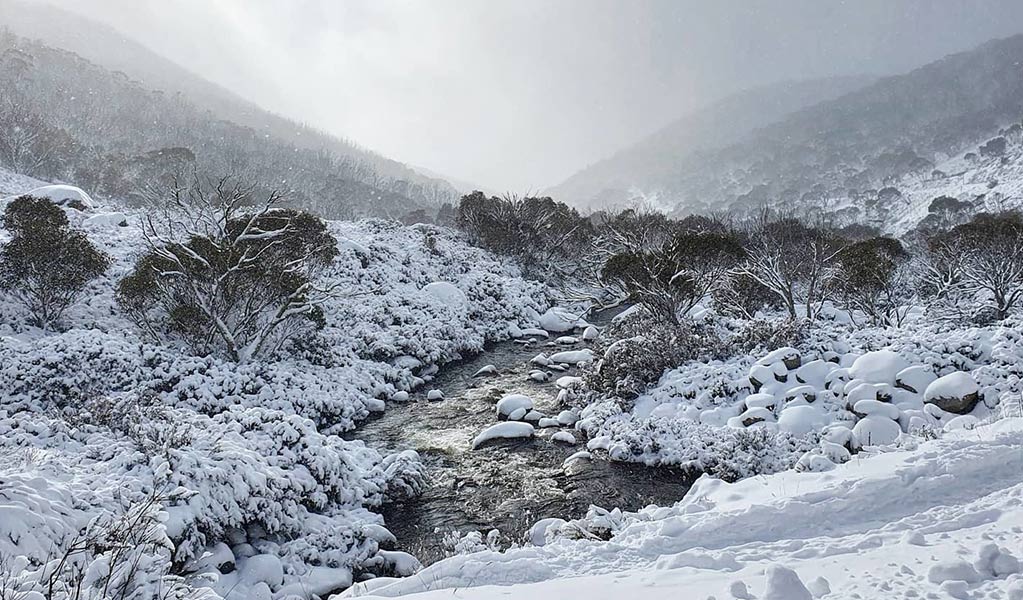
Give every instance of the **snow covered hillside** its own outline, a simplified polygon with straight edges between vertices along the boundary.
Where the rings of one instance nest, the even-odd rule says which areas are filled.
[[[170,591],[186,585],[170,571],[191,573],[189,586],[207,586],[221,595],[249,598],[320,595],[349,586],[358,573],[410,574],[419,563],[409,555],[379,549],[393,539],[372,509],[387,500],[414,494],[422,483],[422,466],[414,451],[384,455],[361,442],[346,441],[338,436],[428,378],[434,365],[452,360],[536,323],[546,303],[544,287],[518,278],[515,271],[481,250],[465,245],[453,231],[427,226],[407,227],[383,220],[328,224],[339,243],[339,255],[323,277],[343,291],[324,307],[326,326],[316,343],[273,361],[237,364],[144,340],[116,304],[115,283],[128,272],[143,246],[138,213],[92,205],[86,195],[64,208],[74,226],[82,228],[93,243],[113,257],[113,265],[66,314],[67,330],[49,333],[28,325],[24,308],[6,298],[0,303],[0,553],[4,558],[3,576],[26,593],[79,568],[94,574],[121,561],[113,554],[54,556],[62,549],[127,547],[139,554],[138,571],[123,575]],[[37,182],[7,175],[1,179],[8,193],[27,193]],[[69,188],[35,190],[35,195],[63,199]]]
[[[1023,576],[1020,572],[1023,483],[1023,418],[1013,418],[880,455],[852,461],[825,473],[786,472],[730,484],[704,477],[682,501],[671,507],[653,507],[634,513],[594,511],[587,519],[559,526],[558,530],[608,528],[614,536],[606,542],[535,530],[536,545],[501,553],[487,552],[455,557],[428,567],[414,578],[358,584],[341,597],[391,597],[407,594],[420,600],[455,597],[471,600],[506,598],[548,599],[578,597],[595,599],[651,598],[796,600],[874,598],[1023,598]]]

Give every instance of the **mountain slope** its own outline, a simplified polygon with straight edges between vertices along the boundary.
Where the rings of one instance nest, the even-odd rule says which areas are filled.
[[[596,207],[609,203],[619,203],[630,200],[631,188],[650,188],[649,182],[670,180],[680,163],[740,141],[757,129],[768,125],[800,109],[867,85],[873,79],[866,77],[840,77],[799,81],[788,81],[740,92],[677,120],[637,143],[584,169],[550,190],[552,196],[576,205]]]
[[[976,148],[1023,117],[1023,35],[989,42],[971,51],[952,55],[903,75],[884,78],[871,85],[803,109],[756,130],[730,144],[701,153],[673,154],[666,169],[629,171],[628,182],[641,194],[683,213],[729,209],[752,210],[764,205],[782,206],[789,211],[829,213],[853,205],[861,212],[856,219],[885,224],[888,212],[894,208],[890,188],[901,181],[931,174],[937,164]],[[640,162],[631,151],[628,158]]]
[[[153,52],[104,25],[47,5],[7,1],[0,3],[0,22],[9,33],[1,34],[4,69],[0,69],[0,83],[9,89],[21,87],[34,95],[23,102],[34,116],[20,120],[42,121],[75,137],[79,146],[104,146],[104,151],[127,145],[134,152],[142,154],[183,146],[203,160],[213,154],[230,155],[233,145],[241,146],[232,158],[215,161],[226,172],[233,172],[240,155],[250,155],[257,140],[269,140],[283,156],[287,150],[304,153],[302,165],[266,161],[257,171],[263,179],[296,185],[295,173],[300,169],[314,180],[298,186],[296,202],[311,202],[313,196],[334,195],[332,199],[316,198],[320,206],[331,200],[347,208],[327,211],[327,216],[345,216],[345,211],[395,217],[423,207],[433,207],[458,199],[458,190],[441,178],[424,175],[403,164],[377,155],[352,143],[270,113]],[[87,140],[73,133],[70,122],[96,121],[100,112],[108,120],[118,113],[128,122],[134,122],[144,140],[104,139],[102,131]],[[158,121],[174,121],[177,129],[192,127],[198,121],[216,139],[184,140]],[[61,115],[46,111],[70,94],[76,102],[63,104],[75,114]],[[84,179],[58,170],[30,173],[45,178]],[[157,116],[156,122],[144,121],[138,111],[140,102],[148,105]],[[231,128],[230,143],[220,146],[221,128]],[[22,168],[0,152],[0,160],[9,167]],[[82,99],[100,99],[103,105],[83,104]],[[1,111],[10,118],[10,106]],[[12,68],[13,61],[21,64],[19,69]]]

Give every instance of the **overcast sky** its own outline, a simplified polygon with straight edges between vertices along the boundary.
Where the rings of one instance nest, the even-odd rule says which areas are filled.
[[[352,139],[387,156],[499,191],[538,191],[563,180],[579,168],[613,153],[692,109],[726,93],[778,80],[832,75],[901,72],[953,52],[1023,30],[1023,0],[732,0],[517,0],[49,0],[54,4],[100,19],[169,58],[271,110]]]

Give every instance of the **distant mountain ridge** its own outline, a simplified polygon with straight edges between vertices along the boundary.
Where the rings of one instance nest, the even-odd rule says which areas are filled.
[[[668,146],[679,136],[670,127],[642,143],[580,173],[551,191],[568,200],[585,204],[603,196],[647,199],[679,214],[732,210],[752,210],[769,205],[792,211],[838,215],[845,219],[884,224],[891,210],[905,212],[893,199],[898,186],[931,174],[940,163],[972,151],[1023,117],[1023,34],[989,42],[966,52],[951,55],[903,75],[893,76],[801,108],[736,137],[736,129],[721,128],[724,142],[684,151]],[[705,113],[692,117],[707,131],[714,131],[714,123]]]

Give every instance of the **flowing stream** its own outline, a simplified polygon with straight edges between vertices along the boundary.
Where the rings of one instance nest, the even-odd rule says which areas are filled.
[[[609,509],[616,508],[634,510],[650,504],[671,504],[682,497],[693,480],[679,470],[597,460],[575,460],[563,467],[566,458],[587,446],[584,434],[571,428],[537,428],[534,439],[494,441],[472,450],[472,438],[498,421],[495,404],[505,394],[518,393],[532,397],[537,410],[554,417],[565,407],[558,406],[555,378],[574,373],[574,368],[564,373],[553,371],[549,383],[533,382],[527,375],[537,367],[528,361],[539,353],[585,347],[585,343],[556,348],[546,346],[547,340],[539,340],[526,347],[511,341],[494,344],[475,357],[444,366],[426,386],[404,403],[389,402],[385,413],[362,424],[349,437],[386,451],[415,449],[426,463],[429,480],[422,496],[381,507],[388,529],[398,538],[398,548],[416,555],[426,565],[445,557],[444,535],[454,530],[463,534],[475,530],[484,533],[495,528],[513,541],[521,541],[523,533],[535,522],[546,517],[575,518],[583,516],[591,504]],[[550,435],[561,430],[570,431],[579,442],[574,445],[550,440]],[[438,389],[444,393],[444,401],[427,401],[427,390]],[[493,364],[498,373],[473,377],[480,368]]]

